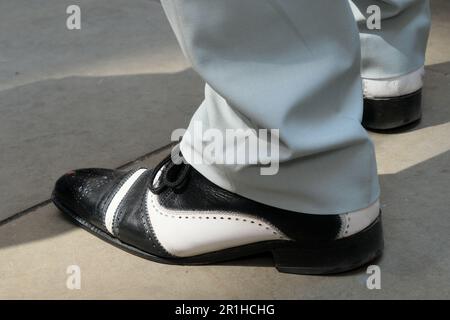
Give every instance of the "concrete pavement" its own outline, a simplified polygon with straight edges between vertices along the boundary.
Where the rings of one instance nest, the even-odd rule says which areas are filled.
[[[131,6],[126,0],[76,1],[81,9],[81,30],[67,30],[66,25],[66,7],[74,2],[69,0],[47,0],[43,2],[18,0],[0,2],[0,148],[0,181],[9,181],[0,185],[0,221],[49,197],[54,180],[63,173],[75,167],[116,167],[135,159],[170,142],[170,134],[173,129],[185,127],[191,115],[202,100],[203,86],[198,76],[189,69],[158,1],[135,0]]]

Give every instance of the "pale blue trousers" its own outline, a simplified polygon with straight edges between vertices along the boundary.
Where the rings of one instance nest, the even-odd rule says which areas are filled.
[[[407,74],[423,66],[430,21],[428,1],[421,0],[344,0],[162,0],[162,4],[183,51],[193,67],[206,82],[205,99],[192,118],[188,132],[193,133],[194,123],[201,123],[203,130],[214,128],[224,132],[228,129],[279,129],[279,172],[274,175],[261,175],[259,164],[205,163],[191,163],[202,175],[223,188],[259,202],[289,210],[313,214],[336,214],[363,209],[378,200],[380,192],[373,144],[361,124],[363,99],[361,78],[380,79]],[[182,138],[181,152],[206,157],[198,147],[207,144],[204,136],[192,134],[190,139]],[[366,26],[367,8],[371,5],[378,5],[381,10],[381,30],[371,30]]]

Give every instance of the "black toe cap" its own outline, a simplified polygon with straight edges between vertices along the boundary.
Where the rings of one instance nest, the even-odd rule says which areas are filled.
[[[110,194],[112,189],[121,179],[126,173],[122,171],[106,169],[82,169],[73,171],[67,173],[57,180],[52,197],[56,205],[63,211],[80,217],[98,227],[104,230],[103,213],[101,207],[101,202]]]

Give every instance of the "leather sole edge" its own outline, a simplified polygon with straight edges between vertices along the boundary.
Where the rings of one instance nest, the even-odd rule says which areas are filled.
[[[154,255],[127,244],[112,236],[88,222],[67,208],[52,197],[53,202],[57,208],[79,226],[103,240],[129,253],[154,262],[173,265],[206,265],[228,261],[263,253],[272,252],[276,269],[280,272],[285,273],[311,275],[321,275],[347,272],[361,267],[381,256],[383,248],[380,216],[374,223],[364,230],[350,237],[333,241],[329,243],[312,248],[303,246],[291,241],[266,241],[227,249],[191,257],[183,258],[165,258]]]
[[[416,123],[421,119],[422,113],[422,89],[407,95],[391,98],[375,98],[371,99],[367,98],[364,99],[364,108],[362,124],[367,130],[379,131],[405,128],[409,125]]]

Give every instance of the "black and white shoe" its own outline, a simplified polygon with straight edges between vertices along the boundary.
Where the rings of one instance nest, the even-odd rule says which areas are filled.
[[[56,182],[52,198],[57,207],[84,228],[103,239],[127,251],[156,262],[185,265],[210,264],[265,252],[272,252],[277,270],[282,272],[302,274],[319,274],[338,273],[358,268],[381,255],[383,247],[382,228],[378,202],[363,210],[339,215],[314,215],[288,211],[258,203],[227,191],[213,184],[188,164],[175,164],[169,156],[153,169],[141,168],[127,172],[104,169],[83,169],[67,173]]]
[[[423,79],[425,71],[422,67],[421,69],[403,76],[389,79],[379,80],[363,79],[364,97],[364,110],[362,123],[365,128],[371,130],[389,130],[401,128],[420,121],[422,114],[422,95]]]

